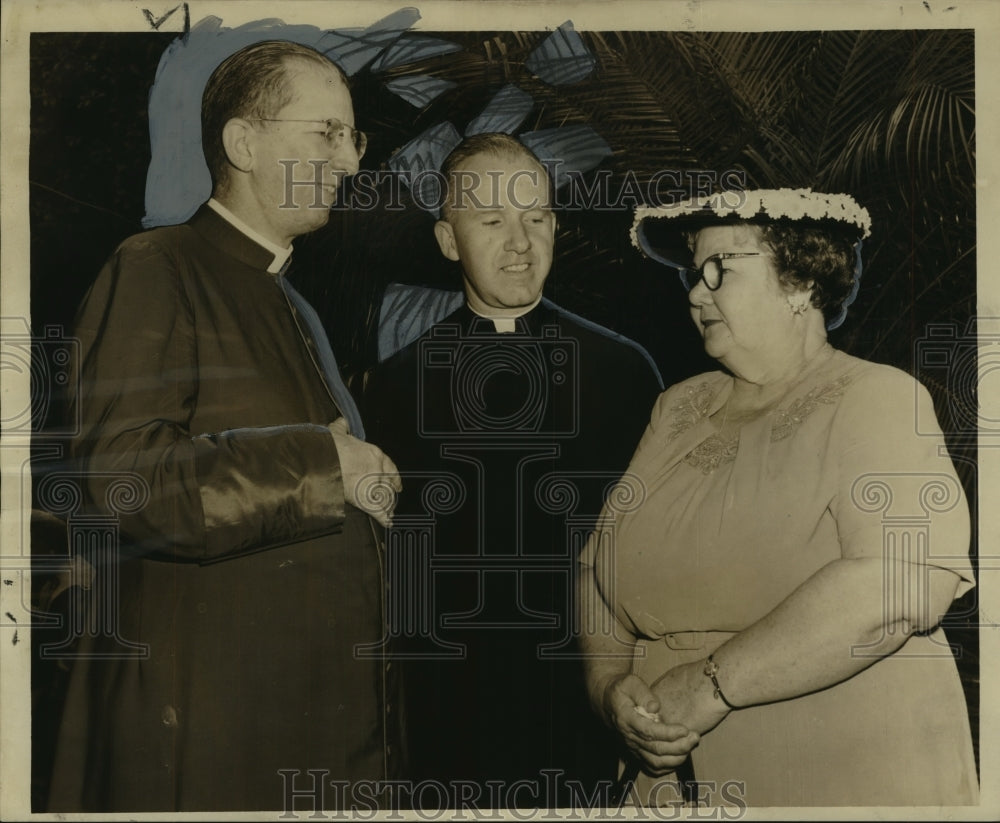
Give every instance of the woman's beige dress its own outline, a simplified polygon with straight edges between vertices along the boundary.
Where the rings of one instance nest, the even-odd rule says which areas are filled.
[[[926,564],[921,573],[931,576],[949,568],[961,576],[959,595],[971,588],[968,510],[925,389],[905,373],[825,348],[772,412],[743,426],[736,442],[722,442],[708,417],[725,403],[734,380],[722,372],[705,373],[662,393],[626,477],[629,489],[610,498],[605,528],[593,536],[583,560],[595,566],[599,589],[621,622],[640,636],[633,670],[650,683],[674,665],[703,658],[727,638],[763,617],[817,570],[839,557],[896,557]],[[703,737],[692,758],[703,804],[764,806],[851,805],[951,805],[977,802],[977,784],[966,705],[954,658],[941,629],[926,636],[914,636],[896,652],[842,683],[795,699],[735,711]],[[674,781],[640,775],[633,800],[661,806],[680,802]],[[900,566],[886,564],[887,597]],[[844,648],[844,655],[866,655],[866,648]],[[852,609],[850,593],[844,594],[843,610]]]

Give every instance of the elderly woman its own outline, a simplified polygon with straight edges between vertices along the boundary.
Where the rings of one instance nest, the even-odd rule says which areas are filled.
[[[692,765],[698,789],[687,796],[707,805],[951,805],[977,802],[976,776],[966,706],[954,659],[938,623],[954,598],[971,589],[968,507],[945,449],[927,391],[904,372],[837,352],[827,341],[827,328],[839,322],[857,290],[859,240],[868,233],[869,215],[849,197],[798,190],[734,192],[668,209],[639,209],[632,236],[648,255],[680,268],[694,322],[710,355],[724,368],[677,384],[661,395],[629,469],[630,494],[613,495],[584,555],[581,598],[590,697],[596,710],[621,735],[641,766],[630,801],[650,805],[678,804]]]

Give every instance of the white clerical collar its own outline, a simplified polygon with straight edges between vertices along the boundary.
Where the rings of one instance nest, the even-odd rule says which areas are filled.
[[[496,333],[510,333],[516,331],[516,320],[533,310],[540,303],[541,295],[533,304],[525,308],[517,314],[512,316],[497,316],[484,314],[478,311],[467,303],[468,309],[478,316],[493,321]]]
[[[213,197],[207,202],[209,206],[238,230],[249,238],[269,251],[274,255],[274,259],[267,268],[267,273],[278,274],[291,255],[293,250],[291,245],[286,248],[281,247],[264,237],[239,218]]]

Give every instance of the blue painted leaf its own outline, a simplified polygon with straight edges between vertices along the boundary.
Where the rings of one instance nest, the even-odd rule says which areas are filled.
[[[399,96],[417,108],[424,107],[441,94],[457,85],[456,83],[427,75],[410,76],[386,82],[386,88]]]
[[[415,8],[403,8],[363,29],[356,28],[329,30],[318,47],[322,51],[342,69],[347,76],[352,76],[381,54],[383,50],[395,41],[421,17]]]
[[[409,35],[402,37],[383,52],[371,67],[371,72],[378,72],[398,66],[418,62],[433,57],[451,53],[462,50],[462,46],[438,38],[416,35]]]
[[[574,30],[571,21],[567,21],[542,42],[529,56],[525,62],[526,67],[543,81],[552,85],[559,85],[577,82],[591,74],[597,63],[597,59],[584,43],[579,33]]]
[[[511,134],[515,132],[529,114],[535,103],[531,96],[514,85],[510,84],[502,88],[491,100],[481,114],[468,123],[465,134],[469,136],[477,134],[497,132]]]
[[[461,136],[449,121],[431,127],[405,145],[389,158],[388,167],[401,175],[418,205],[428,211],[437,212],[443,197],[440,181],[440,168],[444,158],[461,142]]]
[[[419,337],[431,327],[459,308],[464,302],[464,293],[460,291],[444,290],[391,282],[385,290],[380,312],[378,328],[378,356],[380,363]]]
[[[568,173],[573,172],[583,173],[594,168],[606,157],[612,154],[611,148],[601,136],[588,125],[576,125],[524,133],[519,139],[533,151],[540,160],[548,165],[556,189],[568,181]]]

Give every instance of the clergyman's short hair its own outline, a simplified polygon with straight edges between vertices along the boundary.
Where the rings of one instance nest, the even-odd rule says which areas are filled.
[[[243,48],[227,58],[214,70],[207,83],[202,97],[201,118],[203,152],[212,178],[213,189],[223,188],[228,178],[228,161],[222,139],[223,130],[227,122],[236,117],[268,119],[294,100],[290,81],[289,65],[293,60],[310,63],[336,74],[347,85],[346,78],[338,67],[326,57],[312,48],[290,41],[275,40],[259,42]]]
[[[546,175],[546,179],[550,181],[550,176],[546,167],[529,148],[512,135],[504,133],[483,133],[464,138],[442,162],[441,173],[445,189],[443,195],[441,213],[443,219],[447,220],[452,209],[451,196],[452,177],[469,159],[482,155],[507,158],[523,157],[529,164],[534,165]]]

